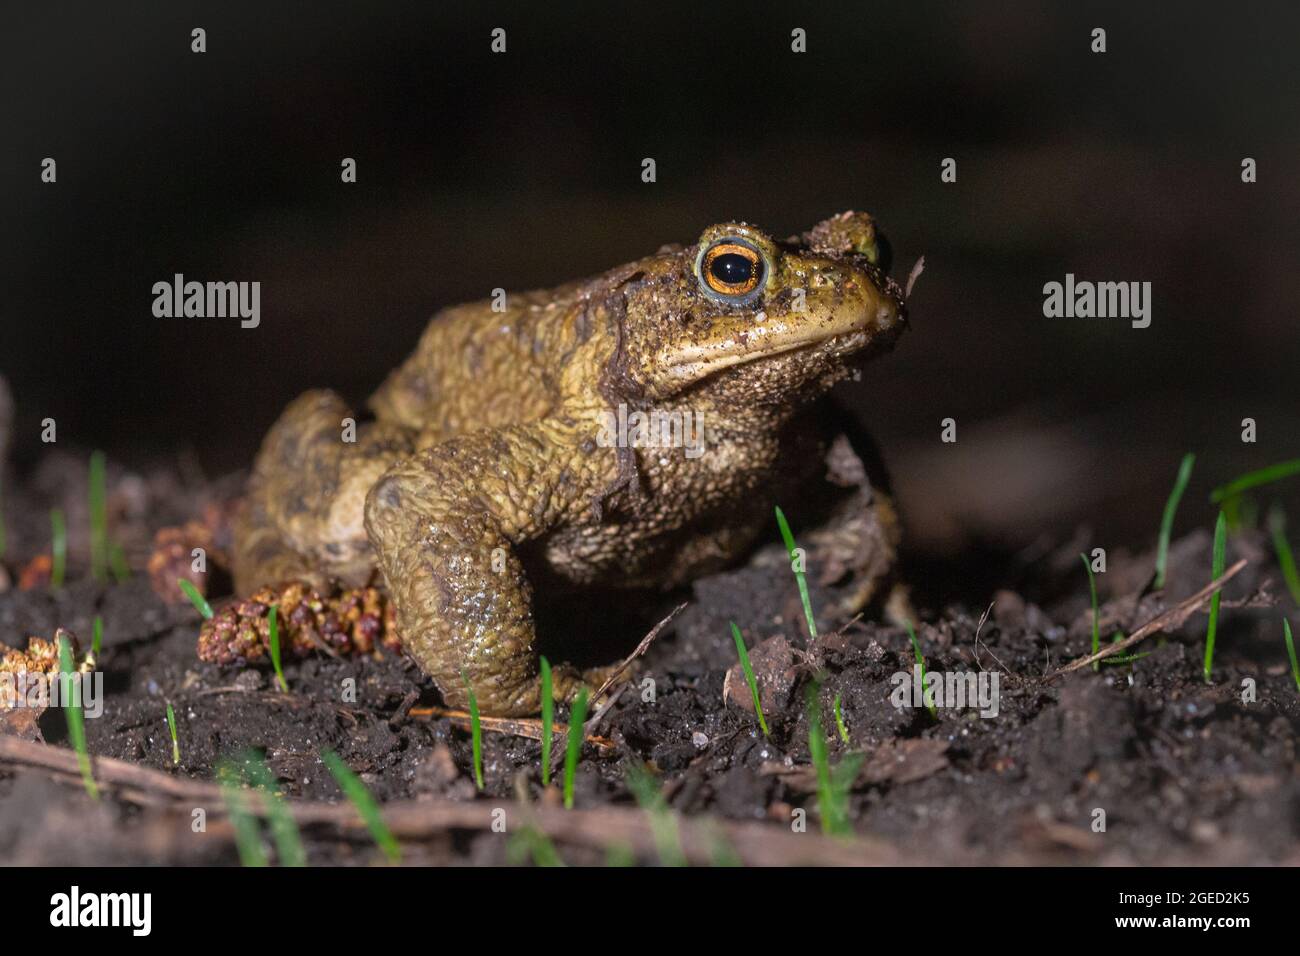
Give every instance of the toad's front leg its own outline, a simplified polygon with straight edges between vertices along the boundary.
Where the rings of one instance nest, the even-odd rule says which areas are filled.
[[[467,434],[394,464],[372,488],[366,501],[366,528],[396,607],[404,646],[435,682],[449,706],[467,706],[467,677],[483,713],[506,716],[534,714],[541,704],[531,588],[518,554],[519,547],[588,509],[591,491],[613,479],[603,473],[613,456],[579,451],[583,439],[570,424],[547,421]],[[571,697],[582,684],[578,674],[568,667],[554,669],[554,693],[561,699]]]

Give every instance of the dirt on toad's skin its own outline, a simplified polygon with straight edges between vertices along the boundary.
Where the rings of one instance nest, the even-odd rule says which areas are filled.
[[[624,779],[630,765],[645,763],[659,774],[669,805],[681,814],[763,822],[788,832],[802,809],[817,828],[804,695],[816,670],[832,763],[852,749],[868,756],[849,799],[853,829],[931,863],[1300,863],[1300,792],[1295,741],[1300,705],[1281,639],[1280,617],[1290,606],[1229,608],[1222,619],[1212,685],[1200,678],[1205,614],[1137,646],[1139,661],[1045,679],[1046,674],[1091,648],[1091,611],[1076,542],[1025,566],[999,568],[1004,591],[964,594],[960,577],[914,568],[908,573],[924,623],[917,633],[930,671],[996,671],[1000,690],[996,718],[964,710],[892,706],[893,675],[913,668],[907,633],[869,617],[853,622],[818,619],[820,637],[810,653],[796,585],[780,547],[768,545],[741,568],[696,582],[691,593],[663,595],[624,609],[617,628],[598,616],[565,618],[567,643],[606,649],[607,660],[627,653],[650,626],[683,597],[690,605],[650,648],[597,730],[614,748],[586,747],[576,777],[576,806],[635,805]],[[90,750],[182,777],[211,780],[218,760],[251,748],[261,751],[286,794],[331,802],[341,794],[317,755],[335,749],[380,799],[514,800],[521,772],[533,799],[546,802],[539,780],[540,743],[496,732],[483,734],[484,796],[474,790],[469,734],[446,718],[418,717],[419,707],[441,703],[428,680],[400,653],[374,658],[311,657],[284,665],[291,694],[277,692],[270,666],[222,668],[197,661],[197,612],[160,601],[141,572],[122,585],[87,581],[74,535],[70,584],[58,591],[9,588],[0,594],[0,632],[9,646],[66,626],[88,646],[92,617],[104,620],[105,710],[86,724]],[[0,768],[0,857],[16,863],[237,863],[230,840],[200,838],[113,792],[94,806],[80,789],[30,769]],[[1152,555],[1111,554],[1109,571],[1100,576],[1103,638],[1132,629],[1209,582],[1210,537],[1200,529],[1173,543],[1167,593],[1136,600],[1149,576]],[[151,520],[119,514],[114,534],[139,546],[160,524],[178,523],[224,492],[155,476],[140,481],[171,506],[142,509]],[[508,841],[485,832],[449,835],[410,846],[405,860],[415,863],[506,862]],[[5,506],[14,527],[7,562],[10,575],[41,548],[39,521],[50,503],[19,487]],[[770,739],[735,690],[724,700],[727,671],[737,663],[728,621],[739,623],[761,676]],[[1251,562],[1225,590],[1225,601],[1247,599],[1279,574],[1262,539],[1248,532],[1231,539],[1228,556]],[[313,865],[374,862],[378,851],[362,841],[310,826],[303,834]],[[830,608],[850,580],[827,585],[810,575],[813,608]],[[49,710],[38,724],[47,742],[67,746],[63,713]],[[174,705],[182,758],[174,768],[166,703]],[[558,843],[571,862],[601,862],[601,855]],[[850,745],[840,741],[831,704],[838,697]],[[1243,700],[1246,679],[1254,682],[1254,701]],[[1105,832],[1092,829],[1104,810]]]

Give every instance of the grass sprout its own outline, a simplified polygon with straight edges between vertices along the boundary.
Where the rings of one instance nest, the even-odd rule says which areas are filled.
[[[92,625],[92,644],[90,652],[85,659],[85,669],[93,671],[96,665],[97,659],[102,647],[103,625],[102,616],[97,615],[93,618]]]
[[[609,845],[606,849],[605,866],[615,868],[629,868],[636,866],[636,855],[632,848],[623,842],[616,842]]]
[[[275,674],[282,692],[288,693],[288,686],[282,669],[278,622],[278,605],[271,605],[269,609],[268,623],[269,631],[269,650]]]
[[[377,802],[363,783],[333,750],[325,749],[319,755],[345,795],[354,806],[367,827],[375,842],[391,863],[399,863],[401,859],[401,848],[384,821]]]
[[[841,695],[837,693],[834,699],[833,709],[838,733],[842,741],[846,746],[850,745],[850,738],[843,718],[841,704]]]
[[[109,541],[108,551],[110,566],[114,576],[119,584],[127,583],[131,577],[131,572],[123,548],[115,542]]]
[[[847,754],[833,769],[830,765],[825,736],[822,726],[817,683],[812,683],[807,687],[806,698],[809,727],[809,748],[817,779],[818,809],[823,831],[829,835],[851,836],[853,832],[849,816],[848,795],[865,759],[865,755],[860,753]]]
[[[1210,684],[1211,678],[1212,662],[1215,645],[1221,597],[1221,590],[1216,589],[1212,596],[1207,627],[1203,672],[1205,682]],[[1226,538],[1226,515],[1220,510],[1215,529],[1213,547],[1211,580],[1219,578],[1223,573],[1225,562]]]
[[[1284,617],[1283,622],[1285,643],[1287,650],[1291,668],[1292,675],[1297,687],[1297,691],[1300,692],[1300,665],[1297,661],[1297,656],[1290,626],[1288,620]]]
[[[752,696],[755,709],[760,726],[765,737],[769,736],[769,731],[762,708],[759,692],[750,660],[739,627],[731,620],[730,624],[738,655]]]
[[[568,736],[565,760],[563,789],[564,805],[566,809],[572,809],[574,801],[574,783],[577,764],[580,756],[583,740],[587,706],[588,690],[584,687],[579,692],[573,704],[568,725]]]
[[[519,829],[511,839],[507,849],[507,860],[514,865],[522,864],[526,856],[530,856],[535,866],[542,867],[564,867],[565,864],[551,840],[540,830],[534,826],[526,825]]]
[[[919,669],[922,692],[925,704],[933,719],[937,720],[937,709],[933,699],[933,693],[925,687],[926,679],[926,666],[919,641],[915,631],[910,622],[904,622],[914,653],[914,659]]]
[[[1211,492],[1210,501],[1215,504],[1222,504],[1238,497],[1245,491],[1300,473],[1300,458],[1279,463],[1242,475],[1223,485],[1216,488]]]
[[[278,860],[281,866],[301,867],[306,865],[306,858],[297,824],[287,804],[279,793],[273,775],[260,754],[251,751],[244,757],[243,766],[248,780],[261,794],[266,806],[268,823],[276,848]]]
[[[93,777],[86,739],[80,691],[80,677],[76,669],[70,642],[66,635],[60,635],[58,639],[59,669],[59,678],[69,690],[72,699],[63,702],[70,740],[75,750],[80,771],[86,791],[92,799],[99,800],[98,787]]]
[[[687,859],[682,849],[675,816],[668,806],[661,789],[648,770],[634,763],[629,769],[626,775],[627,786],[649,818],[652,834],[661,863],[666,866],[678,867],[687,865]]]
[[[218,765],[217,776],[223,799],[227,807],[241,864],[245,867],[265,867],[269,864],[261,842],[258,822],[248,809],[238,770],[230,761],[224,760]]]
[[[204,597],[190,581],[179,577],[177,584],[203,618],[211,620],[213,616],[212,608]]]
[[[775,513],[782,537],[790,557],[809,631],[810,639],[815,640],[818,635],[812,608],[804,570],[797,566],[798,558],[796,554],[797,547],[786,518],[780,507],[775,507]]]
[[[484,789],[482,754],[482,732],[480,716],[476,695],[464,669],[462,667],[461,675],[467,690],[469,708],[471,719],[472,756],[476,785],[479,792]]]
[[[181,757],[179,748],[177,728],[173,706],[169,700],[166,705],[166,717],[172,745],[172,757],[173,765],[179,765]]]
[[[1275,505],[1270,510],[1268,518],[1268,526],[1281,571],[1288,590],[1293,600],[1300,604],[1300,580],[1294,556],[1285,532],[1285,514],[1280,505]]]
[[[1187,452],[1182,459],[1173,488],[1168,498],[1164,510],[1158,540],[1153,588],[1160,589],[1165,586],[1168,551],[1174,520],[1179,503],[1189,481],[1195,460],[1195,455]]]

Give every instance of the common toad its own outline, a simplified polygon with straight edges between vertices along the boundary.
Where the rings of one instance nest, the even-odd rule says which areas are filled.
[[[414,352],[369,399],[373,420],[357,426],[345,401],[331,391],[310,391],[291,404],[265,438],[235,527],[234,583],[240,592],[291,579],[361,585],[379,569],[394,602],[403,643],[453,707],[467,704],[466,677],[484,714],[536,714],[540,693],[532,585],[543,579],[583,588],[675,587],[744,555],[771,520],[773,504],[826,464],[830,443],[813,402],[869,355],[891,345],[904,326],[903,291],[881,268],[875,225],[867,214],[845,212],[784,243],[742,222],[711,225],[692,246],[666,246],[654,255],[558,288],[448,308],[433,317]],[[876,574],[888,569],[898,535],[889,500],[879,493],[865,507],[873,510]],[[555,694],[569,699],[583,683],[579,671],[562,665],[554,670]]]

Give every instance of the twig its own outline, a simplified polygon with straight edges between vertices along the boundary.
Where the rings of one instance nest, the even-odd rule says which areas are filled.
[[[585,723],[583,728],[588,740],[597,739],[592,736],[598,728],[605,715],[609,712],[621,697],[628,685],[624,684],[616,688]]]
[[[592,701],[598,700],[624,673],[635,660],[643,654],[663,629],[687,607],[686,601],[676,607],[650,630],[631,653],[614,669],[591,698]],[[606,701],[584,724],[584,739],[590,739],[589,734],[596,724],[597,720],[603,718],[612,705],[615,698]],[[565,758],[565,749],[559,746],[552,755],[551,766],[552,774],[558,769]],[[562,729],[557,726],[555,732],[560,733]]]
[[[540,720],[523,718],[499,718],[480,715],[479,722],[483,730],[538,740],[542,739],[542,726]],[[457,726],[468,729],[472,727],[472,717],[467,712],[430,706],[409,709],[407,716],[418,718],[446,718]],[[607,738],[587,735],[584,740],[603,749],[613,749],[615,744]],[[554,727],[555,734],[567,734],[567,725],[557,723]]]
[[[676,607],[663,619],[650,630],[634,650],[606,679],[592,697],[592,700],[597,700],[618,680],[631,664],[635,660],[643,654],[663,629],[687,607],[687,603],[683,602]]]
[[[1246,559],[1240,559],[1218,578],[1207,585],[1201,590],[1173,607],[1167,609],[1141,626],[1126,638],[1111,644],[1094,654],[1076,660],[1045,676],[1045,680],[1051,680],[1064,674],[1090,665],[1094,662],[1113,655],[1154,633],[1179,626],[1229,580],[1249,564]]]
[[[785,825],[679,818],[683,850],[691,863],[710,864],[717,834],[721,832],[745,864],[755,866],[800,865],[903,865],[909,861],[894,846],[864,835],[850,842],[808,833],[795,835]],[[600,849],[616,844],[628,845],[637,855],[653,858],[657,851],[653,831],[645,813],[635,808],[609,807],[569,811],[540,804],[529,807],[529,823],[554,840]],[[188,817],[195,805],[206,807],[209,817],[223,817],[227,811],[217,784],[181,778],[114,758],[92,757],[97,781],[121,799],[135,805],[157,807]],[[390,801],[382,806],[384,821],[395,836],[408,841],[422,841],[450,831],[490,832],[498,824],[492,801],[459,802],[440,799]],[[72,785],[81,786],[75,753],[66,749],[0,735],[0,768],[44,771]],[[351,804],[281,798],[299,826],[321,825],[334,827],[350,837],[365,838],[369,831]],[[259,817],[267,816],[269,804],[257,790],[245,791],[245,809]]]
[[[988,646],[980,640],[980,633],[996,602],[992,601],[983,613],[974,632],[975,655],[976,663],[983,671],[983,666],[979,658],[979,648],[988,652],[997,665],[1014,681],[1019,679],[1016,675],[1012,674]]]

